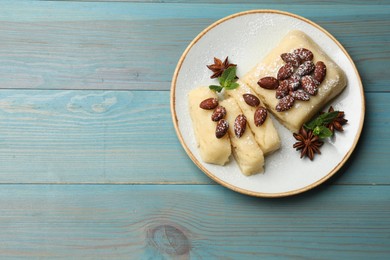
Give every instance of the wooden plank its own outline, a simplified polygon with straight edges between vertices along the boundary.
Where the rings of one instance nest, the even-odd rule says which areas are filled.
[[[118,183],[125,182],[177,182],[179,177],[179,182],[210,182],[203,174],[182,174],[181,169],[185,169],[185,173],[190,173],[198,169],[189,160],[180,145],[174,132],[169,109],[169,92],[147,92],[137,91],[133,92],[87,91],[26,91],[16,90],[10,91],[2,90],[0,101],[0,172],[7,173],[0,176],[1,182],[53,182],[57,183],[78,182]]]
[[[217,17],[221,15],[228,15],[234,12],[255,9],[268,9],[273,6],[278,6],[283,9],[288,8],[293,12],[297,11],[311,13],[312,15],[323,16],[330,14],[334,17],[349,15],[363,15],[367,16],[372,14],[385,15],[390,7],[389,4],[375,4],[372,0],[369,5],[354,5],[352,9],[347,5],[350,8],[343,10],[342,8],[343,4],[338,4],[339,8],[336,12],[332,12],[335,2],[329,3],[323,5],[322,1],[311,5],[291,5],[289,2],[280,4],[276,4],[271,1],[267,4],[261,5],[253,3],[241,4],[242,3],[212,4],[201,5],[188,2],[187,4],[165,3],[145,3],[118,2],[112,3],[104,1],[105,2],[61,1],[32,1],[20,0],[17,4],[11,0],[4,0],[0,17],[0,20],[13,21],[26,21],[30,22],[39,21],[85,21],[108,20],[116,20],[129,21],[146,19],[147,20],[154,20],[164,18],[192,18],[190,19]]]
[[[1,219],[0,224],[0,253],[4,258],[13,257],[89,258],[142,259],[251,259],[261,257],[321,259],[387,259],[390,255],[390,221],[389,214],[390,186],[324,186],[303,196],[280,199],[258,199],[237,194],[219,186],[187,185],[1,185],[2,195],[0,202]]]
[[[275,4],[275,1],[269,0],[247,0],[243,1],[235,0],[215,0],[211,1],[203,0],[194,0],[190,1],[186,0],[163,0],[165,1],[157,0],[147,0],[149,1],[141,0],[66,0],[65,1],[84,2],[122,2],[143,3],[147,2],[150,3],[157,3],[162,4],[166,3],[195,4],[193,3],[220,4]],[[384,0],[369,1],[361,0],[354,1],[348,0],[341,0],[337,1],[331,0],[326,1],[321,1],[320,4],[323,5],[335,5],[333,6],[342,5],[388,5],[388,1]],[[314,0],[310,1],[304,0],[294,1],[294,5],[318,5],[320,1]],[[287,0],[278,0],[277,3],[279,5],[291,4],[291,1]],[[54,0],[55,1],[63,1],[65,0]]]
[[[184,183],[203,184],[212,183],[189,159],[180,145],[172,125],[169,107],[169,91],[78,91],[0,90],[0,173],[0,183]],[[390,103],[390,93],[368,93],[367,98],[367,114],[364,131],[355,153],[336,179],[336,184],[390,184],[388,176],[389,162],[390,157],[388,131]]]
[[[167,4],[64,2],[4,1],[0,14],[0,83],[1,88],[44,89],[94,89],[119,90],[124,89],[147,90],[168,90],[173,72],[179,58],[186,47],[195,36],[210,24],[223,17],[241,11],[262,8],[279,9],[289,11],[308,18],[318,23],[334,35],[346,48],[354,59],[361,74],[367,91],[389,91],[390,78],[386,70],[390,65],[390,58],[388,50],[390,19],[390,5],[355,6],[341,5],[336,13],[332,5],[283,5],[267,4],[259,6],[258,4],[211,4],[207,5],[191,4]]]

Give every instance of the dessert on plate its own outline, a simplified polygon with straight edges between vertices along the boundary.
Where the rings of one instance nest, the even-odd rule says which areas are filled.
[[[255,139],[259,145],[265,155],[269,154],[279,149],[280,145],[280,139],[277,130],[276,130],[271,117],[267,115],[264,121],[261,125],[256,125],[254,118],[256,113],[259,109],[263,108],[262,104],[258,101],[258,97],[256,93],[241,80],[236,80],[239,85],[236,89],[226,91],[225,94],[235,99],[235,100],[248,120],[248,123],[254,135]]]
[[[315,152],[320,154],[318,146],[307,148],[309,140],[314,144],[322,145],[322,141],[316,141],[333,132],[326,127],[335,120],[343,120],[343,113],[338,111],[320,115],[321,119],[305,125],[314,115],[318,114],[325,104],[341,93],[346,86],[347,82],[345,74],[335,62],[306,34],[297,30],[289,32],[266,57],[240,79],[236,78],[236,64],[230,64],[227,57],[224,62],[214,57],[215,64],[207,66],[214,73],[211,78],[218,76],[219,85],[213,85],[193,89],[188,95],[190,115],[192,120],[195,135],[202,160],[207,163],[226,165],[232,153],[242,173],[248,176],[264,171],[264,157],[280,148],[281,142],[270,113],[292,132],[298,141],[293,148],[302,149],[301,158],[310,150],[309,157],[312,161]],[[321,136],[319,131],[323,131]]]
[[[226,108],[226,119],[229,125],[229,129],[228,131],[232,147],[232,151],[235,159],[242,173],[247,176],[262,172],[263,172],[264,158],[263,152],[256,141],[250,127],[247,122],[251,121],[251,119],[246,119],[246,117],[241,110],[236,101],[232,98],[227,98],[220,102],[222,106]]]
[[[216,136],[216,129],[218,122],[213,121],[211,118],[213,111],[217,106],[218,102],[218,95],[207,87],[199,87],[192,90],[188,95],[190,115],[193,123],[193,128],[196,140],[199,148],[201,159],[205,162],[219,165],[223,165],[227,163],[231,154],[231,145],[228,133],[218,139]],[[209,104],[205,104],[205,108],[201,108],[200,105],[204,100],[210,100],[214,101]]]
[[[302,125],[318,113],[323,106],[340,93],[346,86],[347,82],[345,74],[335,62],[307,35],[301,31],[295,30],[289,32],[271,52],[260,62],[242,78],[259,96],[266,106],[277,119],[286,127],[293,132],[298,132]]]

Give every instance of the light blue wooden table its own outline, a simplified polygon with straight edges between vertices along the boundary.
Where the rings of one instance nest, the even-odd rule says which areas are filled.
[[[276,1],[169,1],[133,1],[0,1],[0,258],[32,258],[105,259],[257,259],[262,258],[351,259],[390,259],[390,253],[390,5],[389,1]],[[227,15],[250,9],[277,9],[301,15],[321,25],[341,42],[354,60],[362,77],[366,98],[366,119],[361,139],[351,158],[335,177],[318,188],[297,196],[279,199],[265,199],[249,197],[233,192],[214,183],[201,172],[186,155],[177,138],[171,120],[169,99],[171,78],[178,60],[187,45],[206,26]]]

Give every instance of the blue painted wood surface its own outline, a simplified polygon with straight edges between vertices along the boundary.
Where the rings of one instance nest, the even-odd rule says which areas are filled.
[[[373,259],[384,259],[390,254],[389,241],[390,222],[388,204],[390,197],[390,186],[355,186],[325,185],[304,195],[274,200],[249,197],[232,192],[220,186],[210,185],[2,185],[0,236],[2,255],[17,257],[23,256],[38,257],[92,258],[163,259],[250,259],[262,257],[320,259],[354,259],[366,257]]]
[[[254,259],[260,258],[379,259],[390,258],[390,129],[390,75],[390,6],[388,1],[297,1],[293,4],[288,1],[171,1],[155,1],[1,1],[0,15],[0,258],[26,258],[155,259]],[[366,98],[366,120],[361,139],[352,157],[336,176],[322,186],[301,195],[280,199],[260,199],[237,194],[212,182],[187,157],[174,132],[169,109],[169,91],[172,74],[182,51],[199,32],[211,23],[229,14],[250,9],[276,9],[292,12],[310,19],[324,27],[343,44],[354,60],[362,77]]]

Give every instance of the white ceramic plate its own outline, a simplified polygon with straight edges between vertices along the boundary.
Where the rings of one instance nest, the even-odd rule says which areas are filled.
[[[300,193],[315,187],[331,177],[349,158],[357,143],[363,126],[365,108],[363,87],[357,70],[352,60],[346,51],[334,37],[318,25],[306,19],[290,13],[272,10],[253,10],[232,15],[222,19],[209,26],[196,37],[187,48],[179,61],[173,77],[171,91],[171,110],[174,124],[180,141],[189,156],[198,167],[211,178],[217,182],[235,191],[253,196],[268,197],[280,197]],[[294,29],[301,30],[310,36],[346,73],[348,80],[348,85],[341,95],[331,102],[335,109],[344,111],[348,122],[343,133],[336,132],[336,136],[326,141],[321,150],[322,154],[317,156],[314,161],[300,158],[300,152],[292,148],[295,140],[290,132],[275,120],[274,121],[281,137],[282,146],[280,150],[265,158],[265,173],[247,177],[242,174],[233,158],[226,166],[219,166],[205,163],[201,160],[192,129],[192,123],[189,115],[187,95],[191,89],[216,83],[216,79],[210,79],[211,71],[207,69],[205,65],[213,63],[213,57],[224,58],[228,56],[231,62],[238,64],[237,73],[241,77],[260,61],[289,31]]]

